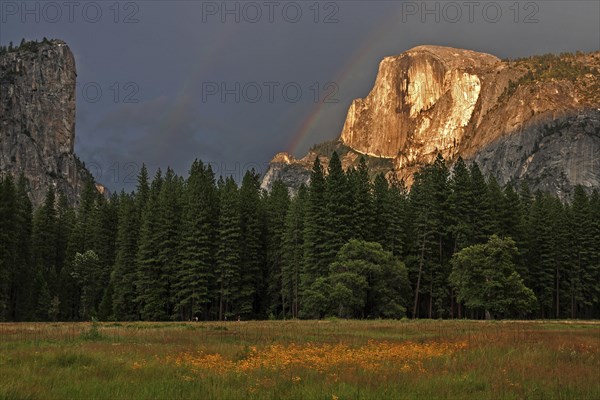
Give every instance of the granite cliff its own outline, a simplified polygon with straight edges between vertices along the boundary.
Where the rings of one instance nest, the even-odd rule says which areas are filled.
[[[16,177],[23,173],[28,180],[31,199],[35,206],[42,202],[47,191],[51,186],[66,195],[71,203],[77,203],[85,180],[90,174],[74,154],[75,124],[75,94],[76,70],[73,53],[64,42],[57,40],[38,42],[27,42],[16,48],[3,49],[0,55],[0,173],[4,174],[8,173]]]
[[[373,172],[394,173],[411,183],[413,173],[422,165],[433,160],[439,152],[451,162],[460,156],[469,161],[477,161],[484,172],[495,176],[501,184],[526,179],[534,188],[567,196],[575,185],[600,186],[600,52],[537,56],[513,61],[500,59],[492,55],[466,50],[435,46],[418,46],[398,56],[386,58],[381,62],[374,86],[366,98],[353,101],[338,141],[314,147],[305,158],[298,160],[282,152],[273,161],[263,180],[263,187],[268,189],[275,178],[281,179],[292,188],[308,180],[309,175],[306,170],[317,155],[326,161],[333,150],[343,153],[344,167],[355,165],[361,154],[365,156]]]

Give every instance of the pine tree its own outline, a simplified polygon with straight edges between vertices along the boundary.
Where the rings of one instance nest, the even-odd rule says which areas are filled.
[[[44,309],[36,312],[37,318],[42,320],[47,318],[47,309],[50,305],[45,303],[56,291],[57,281],[56,253],[57,231],[57,221],[55,192],[51,186],[45,198],[44,204],[36,210],[33,221],[32,245],[33,251],[33,259],[35,282],[34,294],[33,295],[35,304],[40,306]],[[42,297],[45,297],[44,302],[37,300]]]
[[[521,238],[515,238],[519,252],[519,258],[522,265],[521,268],[522,275],[526,286],[533,288],[533,284],[529,270],[531,265],[530,256],[531,258],[530,252],[533,247],[532,218],[531,212],[533,201],[533,197],[528,184],[526,181],[521,181],[518,194],[519,198],[520,212],[521,216],[520,225],[516,229],[521,234]]]
[[[98,203],[98,226],[96,238],[97,243],[94,247],[96,250],[100,260],[101,270],[100,283],[102,286],[102,296],[96,299],[98,303],[105,298],[107,302],[112,304],[112,295],[107,298],[105,294],[110,285],[110,277],[115,263],[116,253],[116,241],[118,230],[119,206],[120,197],[115,192],[108,201],[101,197]]]
[[[30,319],[32,310],[31,297],[32,299],[33,286],[31,280],[34,271],[32,267],[31,252],[32,218],[32,205],[28,196],[27,181],[22,173],[17,181],[16,192],[17,207],[15,216],[16,224],[15,241],[16,239],[15,260],[15,268],[11,277],[10,304],[10,319],[16,321],[21,321]]]
[[[151,312],[156,320],[166,320],[172,316],[175,300],[173,296],[173,281],[180,261],[178,247],[180,240],[181,214],[180,201],[183,197],[183,180],[176,175],[172,169],[168,167],[158,198],[158,206],[156,210],[158,217],[158,224],[156,232],[158,247],[158,277],[159,281],[152,290],[153,294],[152,303],[155,309]]]
[[[504,192],[502,208],[500,214],[500,233],[505,236],[509,236],[515,240],[518,246],[522,239],[523,235],[521,231],[523,214],[519,196],[510,183],[504,188]]]
[[[450,182],[451,192],[449,199],[450,217],[450,230],[453,240],[453,252],[456,252],[475,243],[474,236],[471,213],[473,205],[473,201],[471,179],[470,173],[462,157],[459,157],[454,165],[452,177]]]
[[[382,173],[379,173],[375,178],[373,185],[373,197],[372,201],[373,211],[373,223],[374,227],[372,240],[382,245],[385,250],[390,250],[391,244],[390,240],[393,239],[388,236],[388,226],[391,222],[392,214],[394,210],[391,207],[391,198],[388,181]]]
[[[503,192],[494,176],[489,176],[488,180],[486,193],[484,198],[485,210],[485,224],[484,231],[487,237],[494,234],[504,236],[505,235],[502,229],[501,222],[503,218],[503,211],[505,200]]]
[[[439,153],[433,164],[433,192],[435,229],[437,245],[434,254],[431,273],[432,281],[430,285],[430,294],[429,317],[431,318],[434,312],[438,318],[446,316],[448,312],[449,287],[448,282],[448,277],[451,271],[450,259],[453,248],[453,244],[449,238],[448,225],[450,188],[448,183],[449,179],[449,172],[444,159]]]
[[[434,312],[441,317],[446,311],[447,298],[449,297],[447,278],[450,273],[447,236],[448,202],[449,195],[448,178],[449,173],[442,155],[438,155],[434,163],[423,167],[415,176],[411,197],[412,206],[417,214],[416,225],[419,249],[418,258],[418,269],[416,278],[415,299],[413,307],[413,316],[418,317],[419,297],[422,291],[428,294],[428,317],[432,317]]]
[[[325,215],[324,210],[326,202],[325,199],[325,179],[323,169],[318,157],[315,159],[311,173],[310,185],[308,189],[306,202],[303,245],[304,245],[304,265],[302,273],[302,291],[307,290],[318,277],[325,275],[328,268],[325,257],[326,248],[323,236],[323,232],[325,228]]]
[[[352,195],[347,178],[342,168],[341,162],[336,152],[334,152],[330,160],[328,168],[328,174],[325,181],[325,210],[320,211],[325,213],[324,226],[322,233],[324,245],[323,262],[327,267],[334,260],[337,253],[341,248],[353,235],[352,212],[351,207]],[[326,276],[327,269],[317,272],[317,276]]]
[[[0,219],[2,226],[0,233],[0,321],[17,320],[22,320],[30,317],[31,276],[34,272],[30,267],[31,262],[30,257],[31,215],[31,204],[27,196],[27,183],[24,177],[20,176],[16,185],[12,177],[8,175],[0,179]]]
[[[278,180],[273,185],[271,191],[267,196],[265,206],[267,222],[266,264],[267,266],[267,296],[269,305],[268,314],[276,316],[283,312],[282,289],[282,277],[283,237],[285,229],[285,222],[290,200],[288,189],[282,182]]]
[[[81,289],[77,281],[73,278],[72,273],[74,272],[73,261],[77,252],[82,253],[86,251],[86,244],[89,245],[93,244],[93,240],[87,232],[91,224],[89,220],[95,203],[96,197],[95,189],[91,177],[87,177],[84,183],[84,187],[79,204],[76,210],[71,231],[67,242],[67,246],[65,254],[65,264],[60,272],[58,280],[58,296],[60,300],[60,312],[59,319],[72,321],[80,319],[79,312],[81,296]]]
[[[472,208],[470,213],[472,217],[473,239],[475,243],[484,243],[487,241],[489,229],[489,223],[487,218],[489,217],[490,213],[488,209],[489,204],[487,192],[487,185],[484,177],[476,162],[470,165],[472,203]]]
[[[95,187],[93,180],[90,175],[85,180],[80,202],[72,222],[72,227],[64,255],[64,264],[61,268],[58,274],[58,296],[60,304],[60,314],[59,318],[62,320],[78,320],[83,316],[80,311],[82,295],[81,281],[78,281],[72,277],[77,272],[73,264],[77,253],[83,254],[89,251],[93,251],[98,244],[99,220],[98,204],[99,198],[99,194]],[[101,298],[102,292],[97,295]],[[87,315],[91,315],[89,311]],[[91,291],[96,294],[96,291]]]
[[[253,170],[245,173],[239,193],[240,199],[240,285],[236,300],[240,317],[257,317],[262,308],[261,299],[261,293],[264,289],[264,279],[262,267],[264,262],[264,256],[262,238],[262,223],[260,197],[260,182],[258,174]]]
[[[117,234],[117,247],[115,263],[111,278],[113,294],[112,299],[113,309],[114,315],[117,320],[137,320],[139,313],[135,301],[136,294],[135,290],[136,274],[136,258],[139,229],[138,211],[136,206],[136,202],[133,196],[123,192],[120,194],[119,209],[119,224]]]
[[[304,263],[304,223],[307,195],[307,190],[305,186],[301,185],[295,198],[291,201],[285,221],[285,231],[282,239],[283,243],[282,264],[282,305],[284,318],[288,314],[286,310],[289,309],[289,313],[292,318],[298,318],[300,309],[302,267]]]
[[[55,265],[57,269],[57,276],[59,275],[61,270],[67,263],[67,252],[68,242],[74,227],[75,219],[76,218],[74,209],[69,205],[68,200],[64,193],[60,193],[57,204],[56,223],[56,242],[55,246],[56,252],[56,261]]]
[[[135,207],[138,213],[138,221],[141,222],[143,213],[150,195],[150,189],[148,171],[146,166],[143,163],[137,178],[137,186],[135,196]]]
[[[218,205],[214,174],[210,166],[206,166],[200,161],[196,160],[192,165],[186,185],[184,197],[182,234],[178,257],[179,260],[173,285],[174,307],[173,318],[188,320],[202,315],[204,306],[210,302],[209,291],[209,286],[214,268],[215,256],[216,219]]]
[[[150,188],[145,209],[142,215],[140,237],[137,256],[136,298],[142,319],[149,320],[168,320],[172,314],[171,286],[177,262],[177,249],[180,220],[178,199],[181,199],[182,184],[170,167],[163,178],[162,172],[158,170]]]
[[[137,178],[137,189],[135,193],[130,195],[121,193],[119,204],[119,224],[117,232],[115,264],[111,278],[113,285],[113,307],[115,318],[119,320],[137,320],[140,316],[140,308],[136,299],[137,295],[136,284],[138,280],[138,269],[137,258],[139,239],[141,232],[143,214],[150,195],[150,187],[148,181],[148,172],[144,163]]]
[[[530,217],[531,228],[528,233],[532,235],[528,240],[531,244],[531,249],[527,258],[529,281],[538,301],[541,317],[545,318],[553,316],[559,317],[561,313],[561,307],[564,303],[565,297],[563,289],[565,272],[568,268],[570,261],[568,237],[565,227],[565,222],[568,218],[562,204],[557,198],[538,192],[531,206]]]
[[[350,237],[360,240],[373,241],[375,236],[374,214],[372,201],[372,189],[369,174],[369,170],[365,158],[361,156],[358,168],[348,175],[348,182],[350,194],[350,218],[351,228]]]
[[[589,318],[600,318],[600,193],[598,189],[594,189],[590,197],[590,203],[591,237],[594,238],[590,253],[590,259],[592,267],[592,274],[595,274],[593,281],[592,309],[591,309],[589,314],[584,317]]]
[[[159,255],[161,242],[159,234],[160,225],[159,216],[159,197],[164,184],[161,170],[159,168],[151,184],[145,209],[142,215],[138,251],[136,256],[137,274],[135,282],[137,296],[135,301],[139,310],[142,319],[147,320],[166,319],[170,314],[166,316],[164,304],[166,292],[162,278]]]
[[[225,181],[220,180],[219,189],[220,208],[219,219],[217,265],[215,273],[217,289],[218,319],[222,320],[233,317],[241,312],[234,302],[240,287],[240,268],[241,256],[240,251],[241,247],[240,214],[241,209],[239,199],[239,192],[236,184],[232,177],[228,177]]]
[[[87,319],[97,316],[97,299],[100,292],[97,282],[101,279],[102,269],[98,255],[93,250],[89,250],[84,253],[76,253],[73,262],[73,269],[71,273],[72,278],[77,282],[81,290],[80,308],[80,315],[82,319]],[[47,295],[44,302],[49,307],[51,296]]]
[[[92,178],[88,177],[85,182],[79,206],[77,210],[77,216],[74,228],[70,238],[67,253],[67,258],[68,262],[72,261],[77,252],[84,252],[93,248],[98,244],[94,241],[97,239],[96,234],[98,228],[96,224],[97,220],[97,201],[99,195],[94,185]]]
[[[595,300],[597,280],[595,281],[597,274],[596,269],[597,267],[593,261],[593,247],[600,237],[594,236],[594,228],[592,220],[592,211],[588,197],[583,187],[579,185],[574,188],[573,200],[570,208],[571,212],[570,224],[572,236],[571,247],[572,252],[571,267],[568,272],[569,288],[569,313],[571,318],[576,318],[579,311],[591,306]]]
[[[16,240],[15,233],[17,230],[16,211],[17,207],[16,192],[14,183],[12,177],[10,175],[3,177],[0,187],[0,221],[2,221],[2,230],[0,230],[0,322],[6,321],[10,319],[10,292],[12,283],[11,278],[15,267],[16,249]]]
[[[409,238],[412,237],[413,225],[413,219],[411,215],[411,209],[408,200],[407,189],[404,180],[398,180],[395,174],[391,178],[386,206],[387,211],[385,215],[390,217],[387,221],[386,236],[384,247],[391,251],[395,256],[399,257],[407,255],[412,244]]]

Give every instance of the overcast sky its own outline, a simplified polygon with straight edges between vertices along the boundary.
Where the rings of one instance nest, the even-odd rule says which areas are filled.
[[[468,1],[446,2],[361,1],[232,2],[182,1],[5,1],[0,1],[0,44],[28,39],[57,38],[65,40],[75,54],[78,76],[77,99],[76,151],[99,181],[113,190],[130,189],[142,161],[152,170],[170,165],[180,174],[185,174],[194,158],[213,163],[217,173],[239,175],[252,166],[261,172],[275,153],[285,150],[302,157],[312,144],[338,137],[352,99],[366,96],[373,84],[380,60],[422,44],[442,45],[487,52],[506,59],[551,52],[597,51],[600,47],[600,1]]]

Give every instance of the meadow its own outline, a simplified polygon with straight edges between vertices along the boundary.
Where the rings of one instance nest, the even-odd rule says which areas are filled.
[[[600,399],[600,322],[576,321],[441,321],[433,320],[399,321],[383,320],[361,321],[332,319],[320,321],[270,321],[157,323],[0,323],[0,399],[147,399],[151,398],[232,399]]]

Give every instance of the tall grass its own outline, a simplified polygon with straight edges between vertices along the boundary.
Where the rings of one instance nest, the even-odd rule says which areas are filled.
[[[117,398],[272,399],[421,399],[425,398],[448,399],[600,399],[600,323],[579,321],[524,322],[520,321],[491,322],[475,321],[358,321],[328,320],[324,321],[283,321],[208,323],[25,323],[0,324],[0,399],[70,398],[113,399]]]

